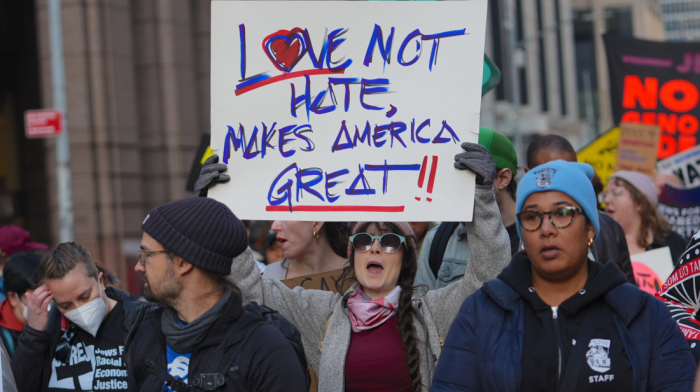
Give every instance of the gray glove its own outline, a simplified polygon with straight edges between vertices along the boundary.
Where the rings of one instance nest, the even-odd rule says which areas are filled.
[[[476,183],[479,185],[493,185],[497,172],[494,160],[488,151],[486,147],[474,143],[464,142],[461,146],[465,151],[455,155],[455,160],[454,167],[461,170],[472,170],[476,175]]]
[[[197,180],[194,186],[194,195],[197,197],[207,197],[208,190],[216,184],[219,183],[224,183],[230,180],[229,176],[221,173],[227,170],[227,165],[222,163],[218,163],[219,157],[215,154],[211,156],[203,163],[199,178]]]

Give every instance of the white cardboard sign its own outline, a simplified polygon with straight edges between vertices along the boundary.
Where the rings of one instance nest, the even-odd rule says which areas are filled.
[[[461,142],[477,142],[478,134],[487,0],[448,2],[233,2],[216,1],[212,3],[211,146],[228,166],[231,182],[210,189],[209,196],[226,203],[241,219],[352,221],[366,220],[405,221],[471,221],[473,209],[474,174],[453,168],[454,154],[461,152]]]
[[[681,152],[661,161],[657,162],[657,169],[662,172],[673,172],[680,178],[685,186],[692,187],[700,184],[700,145],[685,151]]]
[[[651,268],[658,276],[662,283],[673,273],[674,265],[671,253],[669,247],[664,247],[629,256],[632,262],[640,262]]]

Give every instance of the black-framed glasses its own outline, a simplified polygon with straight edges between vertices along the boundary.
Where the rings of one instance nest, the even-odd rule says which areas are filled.
[[[383,251],[387,253],[395,253],[403,243],[405,243],[406,238],[394,233],[387,233],[380,236],[375,236],[368,233],[359,233],[350,237],[350,240],[356,252],[363,253],[370,250],[375,239],[378,240]]]
[[[138,262],[142,265],[140,266],[145,266],[145,262],[147,257],[153,255],[153,254],[164,253],[169,253],[172,251],[168,250],[158,250],[156,251],[142,251],[138,253]]]
[[[544,212],[533,210],[527,210],[517,214],[521,227],[527,231],[534,231],[539,229],[542,224],[544,215],[549,215],[550,222],[558,229],[562,229],[570,225],[573,221],[576,213],[580,213],[584,214],[584,210],[580,208],[572,206],[562,206],[551,210],[551,211]]]

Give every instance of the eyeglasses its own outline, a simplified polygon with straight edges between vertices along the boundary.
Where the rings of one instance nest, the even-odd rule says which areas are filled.
[[[605,201],[608,195],[612,196],[610,197],[614,199],[615,199],[620,196],[623,192],[623,188],[621,187],[617,187],[619,188],[610,188],[607,190],[599,194],[598,201],[601,203],[605,203]]]
[[[542,224],[544,215],[549,215],[550,222],[558,229],[562,229],[570,225],[573,221],[576,213],[584,213],[583,209],[571,206],[562,206],[547,212],[543,212],[532,210],[524,211],[516,215],[519,219],[521,227],[527,231],[534,231],[539,229]]]
[[[145,266],[145,262],[147,257],[158,253],[169,253],[172,251],[166,250],[158,250],[156,251],[142,251],[138,253],[138,262],[139,262],[141,266]]]
[[[375,239],[379,240],[380,245],[383,251],[387,253],[393,253],[397,251],[401,245],[406,241],[405,237],[399,235],[394,233],[387,233],[380,236],[374,236],[368,233],[359,233],[349,237],[356,252],[363,253],[369,251],[373,244]]]

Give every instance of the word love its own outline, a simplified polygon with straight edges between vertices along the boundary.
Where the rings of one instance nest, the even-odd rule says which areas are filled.
[[[324,35],[321,45],[314,47],[309,30],[298,27],[287,30],[279,30],[265,37],[262,43],[262,51],[277,70],[281,71],[284,75],[272,76],[265,72],[258,73],[250,78],[246,77],[247,73],[247,48],[245,24],[239,24],[241,58],[240,65],[240,82],[236,87],[236,96],[260,87],[294,77],[324,74],[337,74],[342,73],[353,64],[353,60],[345,55],[334,54],[347,39],[342,37],[349,31],[345,28],[336,29]],[[406,67],[417,63],[422,56],[424,42],[432,42],[429,66],[430,72],[437,63],[438,50],[441,39],[466,35],[466,29],[447,31],[434,34],[425,34],[416,28],[406,35],[400,45],[395,58],[399,65]],[[362,64],[369,67],[377,50],[383,61],[383,67],[391,63],[394,44],[395,28],[391,27],[390,32],[386,38],[380,26],[375,24]],[[292,72],[299,62],[307,56],[313,69]]]

